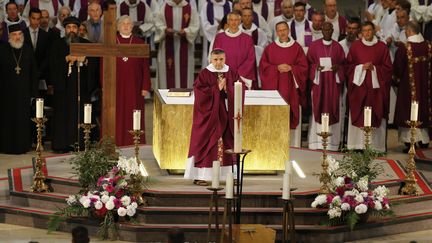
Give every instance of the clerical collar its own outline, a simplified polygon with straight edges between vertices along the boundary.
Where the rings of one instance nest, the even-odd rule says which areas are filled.
[[[131,37],[132,35],[133,34],[125,35],[124,35],[120,33],[120,36],[123,38],[127,39]]]
[[[331,45],[332,41],[333,40],[327,41],[323,39],[322,40],[323,44],[329,46],[327,45]]]
[[[229,30],[229,28],[225,30],[225,34],[230,37],[237,37],[242,33],[242,29],[241,31],[240,27],[236,33],[231,33]]]
[[[178,4],[177,4],[172,0],[167,0],[166,3],[171,6],[174,7],[183,7],[187,5],[188,3],[188,2],[184,0],[182,1]]]
[[[214,0],[211,0],[211,1],[213,4],[222,6],[225,5],[226,1],[227,0],[223,0],[219,2],[218,2]]]
[[[419,43],[424,42],[424,38],[423,38],[422,34],[419,33],[419,34],[408,37],[407,40],[409,42],[415,43]]]
[[[229,71],[229,66],[225,64],[224,64],[223,68],[219,70],[215,68],[213,64],[210,64],[205,68],[211,72],[220,72],[225,73]]]
[[[18,20],[16,21],[10,20],[7,16],[4,18],[4,22],[6,22],[6,26],[8,26],[14,24],[20,24],[22,20],[19,14],[18,15]],[[7,27],[6,30],[3,31],[7,31]]]
[[[371,46],[375,45],[378,41],[377,37],[375,35],[371,41],[368,41],[363,38],[361,40],[363,44],[367,46]]]
[[[291,47],[294,43],[295,42],[294,39],[290,38],[288,42],[280,42],[279,38],[276,38],[275,42],[277,46],[278,45],[280,47],[284,48]]]
[[[249,29],[245,29],[242,24],[241,26],[240,24],[239,28],[242,32],[249,33],[251,33],[257,29],[257,27],[253,22],[251,26]]]
[[[286,21],[287,22],[291,22],[293,20],[293,16],[292,16],[289,18],[285,17],[287,16],[281,15],[282,19]]]
[[[336,12],[336,14],[334,18],[332,19],[330,19],[326,14],[325,17],[326,21],[331,22],[339,21],[338,20],[339,17],[338,12]]]

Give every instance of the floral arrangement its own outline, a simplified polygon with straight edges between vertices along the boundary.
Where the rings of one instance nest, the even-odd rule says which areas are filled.
[[[392,214],[387,196],[389,191],[385,186],[379,186],[373,190],[369,188],[370,180],[369,175],[366,174],[360,177],[354,170],[348,172],[340,167],[340,163],[330,156],[327,159],[329,164],[328,171],[330,178],[330,182],[329,186],[330,190],[329,194],[319,194],[312,203],[310,207],[317,208],[328,208],[329,221],[331,225],[345,223],[350,227],[351,231],[357,223],[361,221],[365,221],[371,215],[383,216]],[[377,173],[373,172],[372,177]]]
[[[136,182],[132,179],[138,177],[143,178],[142,174],[145,170],[142,164],[137,163],[135,158],[128,159],[124,157],[120,157],[116,165],[105,175],[100,177],[96,183],[96,189],[79,194],[69,196],[66,200],[68,206],[58,212],[50,219],[49,226],[49,230],[56,230],[60,222],[65,220],[70,217],[79,216],[91,217],[102,220],[98,234],[100,238],[104,239],[111,238],[116,238],[118,228],[117,223],[119,219],[131,220],[136,213],[139,202],[134,190],[137,186],[132,184]]]

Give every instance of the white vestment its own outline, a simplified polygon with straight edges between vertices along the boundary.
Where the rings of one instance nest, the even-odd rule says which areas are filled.
[[[163,89],[167,87],[166,66],[166,62],[165,35],[165,31],[167,27],[165,16],[165,5],[167,4],[173,8],[173,29],[177,32],[181,30],[183,7],[189,4],[184,0],[177,5],[171,0],[167,0],[165,4],[162,5],[158,14],[156,15],[155,22],[156,31],[155,36],[155,42],[159,43],[158,58],[158,77],[159,81],[156,88]],[[198,15],[195,9],[191,7],[191,12],[190,21],[188,27],[184,29],[188,43],[188,72],[187,85],[190,89],[193,86],[195,61],[194,54],[194,42],[199,30],[199,20]],[[175,87],[180,87],[180,64],[183,60],[180,60],[180,43],[181,39],[178,35],[174,35],[174,53],[175,75]]]
[[[331,19],[325,15],[325,21],[328,22],[332,23],[333,27],[333,31],[332,38],[333,40],[338,41],[340,35],[346,33],[340,33],[339,20],[339,13],[336,13],[336,16],[332,19]]]
[[[310,27],[312,35],[312,41],[313,41],[323,38],[322,30],[316,30],[314,29],[312,24],[311,23]]]
[[[348,130],[348,134],[347,149],[364,149],[364,132],[360,128],[353,125],[352,126],[351,115],[349,115]],[[386,138],[387,140],[386,131],[387,125],[385,119],[382,119],[380,127],[376,128],[372,131],[370,145],[371,143],[371,148],[384,152],[386,151]]]
[[[268,15],[266,21],[268,22],[272,20],[275,16],[274,15],[274,3],[272,4],[268,4],[270,3],[266,2],[268,9]],[[263,0],[262,0],[258,3],[252,3],[253,5],[253,10],[257,12],[259,14],[263,13],[262,12]]]
[[[308,48],[305,43],[305,36],[307,35],[312,36],[312,32],[310,31],[306,31],[305,28],[305,24],[306,20],[309,24],[310,29],[312,26],[312,22],[304,18],[303,21],[297,22],[299,21],[293,20],[295,24],[296,40],[299,45],[303,48],[305,54],[307,54]]]
[[[201,6],[200,16],[201,28],[202,29],[204,38],[202,54],[202,69],[208,65],[208,58],[209,42],[212,42],[218,32],[217,28],[218,28],[220,22],[224,16],[224,6],[227,0],[222,0],[221,2],[217,2],[214,0],[210,0],[213,4],[213,8],[214,20],[212,25],[208,20],[207,13],[207,2],[204,2],[203,6]],[[230,3],[230,9],[232,8],[232,4]]]
[[[380,24],[383,14],[384,14],[384,10],[380,2],[378,1],[377,1],[373,3],[367,8],[367,10],[369,13],[374,15],[374,18],[372,22],[376,25],[380,26],[378,25]]]
[[[54,0],[51,0],[39,0],[39,6],[38,8],[42,10],[47,10],[51,18],[56,17],[56,13],[55,13],[52,1]],[[29,0],[26,5],[23,11],[23,17],[27,19],[28,19],[29,15],[30,8],[30,0]],[[56,0],[54,1],[58,1],[58,8],[59,10],[62,6],[58,0]],[[78,1],[80,0],[76,0]]]
[[[396,22],[396,10],[393,10],[390,14],[389,9],[385,9],[384,14],[380,23],[380,30],[378,35],[382,37],[382,39],[389,35],[390,32]]]

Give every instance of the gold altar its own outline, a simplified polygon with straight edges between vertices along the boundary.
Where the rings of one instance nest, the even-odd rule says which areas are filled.
[[[260,96],[258,91],[247,91],[246,96],[243,121],[243,147],[253,151],[246,157],[245,164],[245,170],[250,171],[265,171],[284,170],[285,162],[289,157],[289,106],[280,98],[279,94],[272,94],[269,98],[259,97],[266,100],[262,106],[257,96]],[[167,90],[155,90],[153,117],[153,152],[155,157],[159,164],[160,168],[172,170],[184,170],[187,159],[191,132],[193,110],[193,97],[184,97],[171,99],[170,105],[165,102],[166,96],[162,92]],[[272,100],[276,100],[279,95],[279,105],[271,104]],[[255,104],[248,104],[248,93],[251,100],[255,99]]]

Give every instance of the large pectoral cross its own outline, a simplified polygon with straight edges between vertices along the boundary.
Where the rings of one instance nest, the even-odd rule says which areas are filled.
[[[77,43],[71,44],[71,55],[78,56],[103,57],[103,78],[104,76],[102,94],[102,135],[115,139],[116,123],[115,125],[116,115],[116,57],[149,57],[150,52],[148,44],[132,44],[128,45],[116,44],[116,37],[117,33],[116,28],[116,5],[109,5],[107,11],[104,11],[104,44],[79,44]]]

